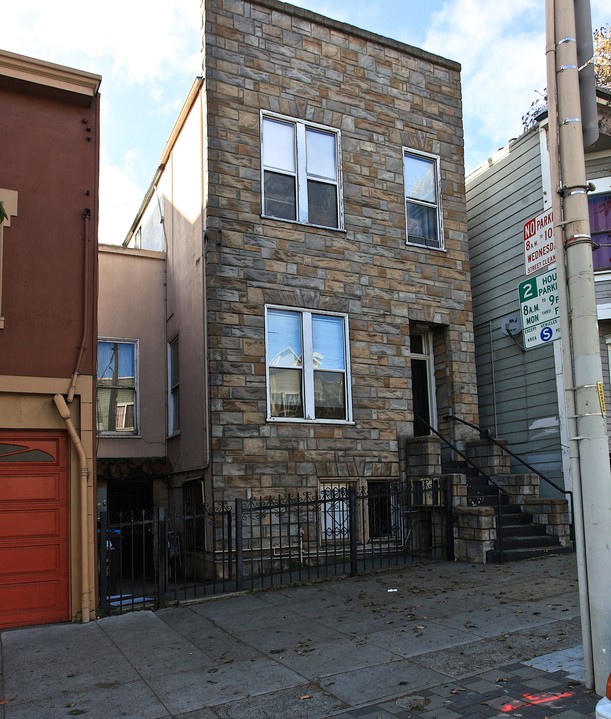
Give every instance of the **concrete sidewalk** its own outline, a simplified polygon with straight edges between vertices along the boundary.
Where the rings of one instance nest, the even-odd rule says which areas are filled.
[[[563,555],[517,563],[484,566],[455,563],[417,565],[396,571],[291,588],[230,597],[153,612],[145,611],[101,619],[86,625],[54,625],[2,632],[2,681],[0,692],[5,719],[47,719],[82,715],[90,719],[128,718],[221,719],[259,718],[320,719],[333,716],[368,719],[423,717],[441,719],[511,717],[578,719],[593,715],[597,697],[583,688],[578,596],[574,555]]]

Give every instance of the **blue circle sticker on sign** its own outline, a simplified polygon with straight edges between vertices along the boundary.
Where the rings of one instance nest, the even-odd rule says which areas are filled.
[[[553,336],[553,329],[548,326],[546,326],[541,329],[540,333],[540,337],[542,341],[546,342],[551,340]]]

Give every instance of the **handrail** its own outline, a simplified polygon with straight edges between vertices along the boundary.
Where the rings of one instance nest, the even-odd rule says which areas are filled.
[[[463,459],[466,463],[472,467],[491,484],[496,487],[499,491],[497,495],[497,506],[496,510],[497,514],[497,542],[499,555],[501,564],[503,561],[503,550],[501,512],[501,494],[508,496],[507,490],[498,484],[486,473],[479,467],[465,454],[449,440],[439,433],[436,429],[420,416],[415,415],[415,418],[422,423]]]
[[[488,429],[484,429],[477,425],[455,415],[448,414],[444,416],[451,420],[457,421],[478,431],[481,437],[493,443],[536,475],[559,492],[567,496],[570,503],[570,522],[569,526],[570,536],[574,548],[575,538],[574,518],[573,503],[573,494],[572,490],[564,489],[548,478],[538,470],[495,438]]]

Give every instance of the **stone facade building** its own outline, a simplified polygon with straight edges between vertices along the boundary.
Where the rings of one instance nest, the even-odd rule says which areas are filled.
[[[524,512],[538,496],[538,476],[513,477],[502,445],[480,438],[464,182],[460,66],[452,61],[276,0],[205,0],[202,5],[203,73],[194,82],[165,147],[159,166],[124,244],[126,254],[155,252],[166,259],[163,294],[143,276],[133,273],[134,292],[151,294],[149,307],[163,299],[167,353],[167,456],[157,455],[154,496],[162,500],[167,465],[167,502],[185,547],[185,574],[222,578],[320,562],[319,550],[364,557],[376,544],[385,550],[484,562],[569,546],[565,509]],[[145,363],[159,365],[145,350],[145,329],[129,319],[131,337],[121,337],[109,312],[106,338],[132,348],[130,367],[143,367],[143,376],[130,379],[141,402],[156,391],[144,377]],[[145,437],[132,422],[130,452],[148,467]]]
[[[195,81],[168,142],[157,173],[124,245],[131,248],[167,251],[168,457],[172,467],[171,497],[194,493],[206,500],[319,490],[328,483],[393,482],[405,477],[405,444],[412,438],[430,437],[431,427],[461,443],[471,431],[444,418],[449,413],[478,422],[464,188],[460,66],[452,61],[275,0],[204,0],[203,7],[203,76]]]

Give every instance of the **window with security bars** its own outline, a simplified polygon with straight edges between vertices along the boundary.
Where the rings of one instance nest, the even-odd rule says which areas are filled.
[[[398,541],[402,536],[402,526],[399,487],[396,481],[377,479],[363,483],[359,480],[343,482],[321,482],[319,492],[321,506],[320,513],[321,536],[323,543],[346,541],[350,539],[350,491],[355,493],[355,514],[352,524],[356,529],[356,541],[361,543],[381,540]]]
[[[262,164],[263,216],[331,228],[342,227],[340,165],[340,134],[338,130],[281,116],[263,114],[262,119]]]

